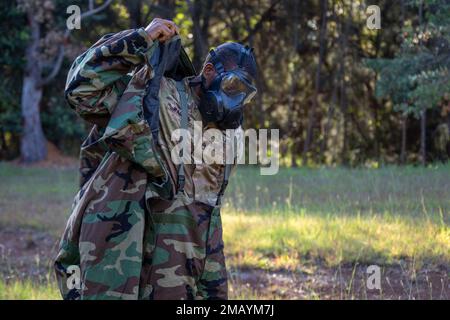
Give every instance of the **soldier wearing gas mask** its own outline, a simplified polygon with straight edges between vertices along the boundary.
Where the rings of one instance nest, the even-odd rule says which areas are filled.
[[[80,184],[55,262],[55,270],[63,299],[227,299],[227,275],[223,250],[222,229],[220,212],[221,202],[233,165],[222,163],[213,163],[197,158],[196,153],[182,155],[192,161],[175,164],[170,153],[177,144],[172,135],[173,131],[182,127],[192,133],[199,125],[203,130],[214,128],[220,132],[220,139],[201,141],[202,149],[228,142],[227,129],[240,128],[243,120],[243,109],[256,93],[255,85],[256,65],[252,50],[237,43],[225,43],[210,52],[199,75],[195,75],[191,64],[181,47],[177,27],[172,21],[156,19],[146,28],[128,30],[105,36],[75,60],[70,70],[66,85],[66,97],[69,104],[80,116],[93,125],[90,134],[81,147]],[[74,265],[79,269],[80,285],[69,285]]]
[[[242,124],[243,118],[243,109],[246,104],[250,102],[255,95],[257,91],[253,83],[255,75],[255,64],[251,49],[236,43],[224,43],[215,50],[211,50],[207,59],[201,75],[201,85],[199,109],[202,115],[203,121],[214,123],[221,129],[236,129]],[[225,61],[227,67],[225,68],[223,61]]]

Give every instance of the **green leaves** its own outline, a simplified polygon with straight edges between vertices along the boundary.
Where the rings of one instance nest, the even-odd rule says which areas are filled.
[[[450,51],[447,39],[450,39],[450,5],[441,4],[443,1],[426,1],[427,7],[427,15],[430,25],[424,31],[423,26],[407,27],[404,31],[405,38],[403,43],[401,52],[393,59],[379,59],[368,61],[367,65],[379,74],[376,90],[377,96],[391,99],[395,106],[395,110],[408,114],[414,114],[417,118],[422,110],[439,106],[444,96],[450,92],[450,77],[449,73],[450,63],[449,55]],[[448,12],[444,16],[442,12]]]

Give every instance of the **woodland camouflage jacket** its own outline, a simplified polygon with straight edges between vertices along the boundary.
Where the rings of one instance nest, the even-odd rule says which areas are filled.
[[[220,215],[215,205],[224,175],[224,166],[220,164],[210,164],[184,165],[186,179],[185,192],[181,200],[168,201],[176,192],[177,169],[171,161],[170,151],[174,144],[171,138],[172,131],[180,127],[180,100],[174,80],[163,77],[160,89],[160,124],[159,141],[153,141],[150,128],[143,115],[143,101],[147,81],[154,75],[148,63],[156,45],[142,28],[104,36],[88,50],[76,59],[70,70],[66,85],[66,98],[72,108],[83,118],[94,125],[81,149],[80,186],[72,207],[72,212],[63,235],[55,262],[55,268],[61,293],[65,299],[128,299],[157,298],[156,286],[171,288],[172,297],[160,289],[160,298],[195,298],[226,297],[226,273],[223,259]],[[153,236],[155,226],[149,226],[149,221],[157,218],[149,219],[146,212],[149,207],[162,207],[161,212],[181,212],[178,216],[182,222],[174,222],[175,230],[186,230],[183,238],[165,239],[162,247],[172,243],[170,248],[155,248],[158,244],[146,239]],[[195,125],[202,125],[195,97],[185,78],[184,83],[188,95],[189,115],[189,130],[193,130]],[[81,288],[68,284],[68,268],[73,265],[81,268]],[[171,256],[170,250],[179,252],[192,265],[187,268],[169,261]],[[224,143],[228,137],[222,132],[222,141],[203,141],[203,149],[214,143]],[[154,185],[166,181],[171,181],[166,186],[164,195]],[[207,242],[200,244],[191,239],[197,238]],[[196,284],[200,280],[204,284],[203,290]],[[154,269],[155,260],[163,267]],[[190,211],[188,221],[185,213]],[[210,218],[204,218],[207,211]],[[213,214],[219,220],[213,221]],[[195,219],[193,226],[189,219]],[[153,272],[152,280],[148,279]]]

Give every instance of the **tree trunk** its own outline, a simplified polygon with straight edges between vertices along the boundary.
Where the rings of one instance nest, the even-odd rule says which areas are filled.
[[[27,10],[27,18],[31,35],[25,52],[26,63],[22,87],[21,104],[22,121],[21,150],[21,157],[22,161],[27,163],[39,161],[45,159],[47,155],[47,142],[44,135],[41,123],[40,114],[40,104],[42,97],[44,86],[51,82],[57,75],[61,67],[64,56],[64,44],[59,44],[59,52],[54,63],[51,71],[48,75],[44,77],[42,64],[44,63],[40,55],[41,31],[41,22],[37,20],[36,13],[32,10]],[[105,9],[111,4],[112,0],[105,0],[103,4],[95,8],[91,7],[95,1],[90,2],[90,10],[86,11],[81,15],[81,19],[88,17],[100,12]],[[67,29],[64,34],[66,38],[70,35],[70,30]]]
[[[296,143],[294,142],[291,147],[291,163],[290,167],[294,168],[298,167],[297,162],[297,152]]]
[[[194,2],[190,1],[188,3],[190,13],[192,18],[194,39],[193,44],[193,49],[194,53],[193,58],[193,64],[197,72],[200,73],[202,68],[203,60],[207,52],[208,46],[208,38],[209,22],[210,12],[213,4],[212,0],[195,0]]]
[[[38,87],[36,79],[33,75],[24,76],[21,101],[22,112],[23,128],[21,143],[21,158],[23,162],[27,163],[39,161],[45,159],[47,155],[46,139],[45,139],[41,124],[39,107],[42,96],[42,88]]]
[[[420,149],[421,161],[422,165],[426,166],[426,110],[423,110],[421,113],[421,130]]]
[[[347,108],[346,104],[345,102],[341,104],[341,109],[343,109],[343,135],[342,150],[341,154],[342,164],[343,166],[347,166],[349,164],[348,149],[348,114],[346,110]],[[344,100],[344,99],[345,98],[341,99]]]
[[[0,157],[4,158],[8,156],[9,150],[7,143],[6,144],[5,132],[2,127],[1,129],[0,127]]]
[[[421,112],[421,117],[420,122],[421,120],[420,145],[420,151],[421,161],[422,165],[426,166],[426,109],[424,108]],[[420,0],[418,5],[419,7],[419,31],[422,32],[423,30],[423,2],[424,1]],[[423,42],[421,37],[420,39],[419,37],[419,46],[422,47]]]
[[[304,145],[302,157],[302,165],[307,165],[307,154],[309,150],[312,140],[314,125],[314,121],[315,115],[318,105],[318,96],[320,89],[320,76],[322,64],[324,59],[325,51],[326,40],[327,20],[327,14],[328,0],[322,0],[321,3],[322,16],[322,20],[319,37],[319,58],[317,67],[316,71],[315,84],[315,89],[314,93],[312,106],[308,116],[308,122],[307,126],[306,139]]]
[[[402,129],[401,144],[400,163],[405,165],[406,161],[406,153],[407,133],[407,124],[408,116],[409,115],[405,114],[402,117]],[[401,26],[402,30],[404,28],[405,12],[405,1],[401,0],[401,16],[400,14],[401,20]]]
[[[407,115],[404,115],[402,118],[402,128],[401,145],[400,163],[405,165],[406,161],[406,155],[407,135],[407,119],[408,119]]]
[[[253,112],[250,113],[250,117],[245,117],[246,121],[246,124],[253,123],[253,125],[256,125],[256,128],[260,128],[264,127],[265,118],[264,105],[263,106],[264,98],[264,83],[262,71],[259,65],[256,61],[257,67],[257,71],[259,76],[255,79],[258,92],[256,96],[256,105],[261,112],[257,112],[256,114]],[[252,47],[254,46],[254,37],[255,33],[251,26],[250,17],[250,13],[247,7],[244,11],[245,16],[246,26],[248,33],[247,41],[249,46]],[[248,121],[249,118],[256,121],[252,122]]]
[[[39,109],[42,96],[43,89],[40,83],[41,79],[41,70],[39,58],[40,26],[31,13],[28,15],[31,31],[31,38],[26,51],[26,58],[27,62],[24,75],[22,88],[21,103],[22,120],[23,126],[21,140],[21,160],[26,163],[36,162],[45,159],[47,155],[47,151],[46,140],[42,129]]]
[[[382,137],[383,133],[380,127],[381,125],[379,110],[376,106],[374,109],[373,107],[374,128],[374,142],[373,147],[374,145],[373,154],[374,157],[378,162],[381,158],[381,149]]]
[[[325,156],[324,154],[326,149],[328,137],[330,132],[332,119],[334,115],[334,112],[337,100],[337,84],[336,86],[334,79],[334,75],[333,77],[332,84],[333,88],[331,101],[327,114],[327,119],[325,125],[323,137],[323,139],[321,143],[320,152],[320,157],[321,161],[326,161]]]
[[[133,29],[139,28],[144,26],[150,22],[151,21],[142,21],[142,14],[141,16],[142,8],[142,0],[127,0],[129,1],[125,1],[125,5],[129,14],[130,19],[129,17],[130,28]]]
[[[339,41],[339,58],[340,62],[338,75],[339,85],[339,107],[343,117],[342,149],[341,154],[341,162],[345,167],[348,163],[348,159],[347,155],[348,143],[347,139],[348,131],[348,108],[347,93],[345,79],[346,69],[345,62],[347,46],[347,37],[349,32],[350,22],[350,17],[344,17],[346,20],[344,24],[341,17],[339,24],[340,26],[341,33]],[[353,2],[350,2],[350,9],[351,7]]]
[[[294,66],[293,70],[291,74],[291,84],[289,100],[289,109],[291,114],[295,116],[295,103],[296,91],[298,82],[299,74],[299,65],[300,61],[294,61]],[[295,2],[294,6],[293,25],[294,30],[292,36],[293,34],[293,40],[294,56],[298,56],[299,36],[300,27],[299,23],[300,19],[299,6],[299,2]],[[294,133],[291,148],[291,167],[297,167],[297,161],[298,139]],[[293,134],[295,129],[294,121],[289,121],[289,131]]]

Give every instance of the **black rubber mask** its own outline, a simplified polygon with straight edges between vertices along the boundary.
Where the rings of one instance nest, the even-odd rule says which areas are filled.
[[[220,129],[235,129],[242,125],[243,119],[243,111],[244,105],[252,99],[256,93],[256,89],[252,84],[249,74],[240,68],[225,72],[222,64],[218,61],[214,49],[210,53],[212,57],[212,61],[218,74],[209,87],[205,88],[205,80],[202,75],[202,85],[203,95],[199,105],[199,109],[205,122],[215,122]],[[244,54],[250,54],[251,50],[247,46],[241,53],[241,61]]]

